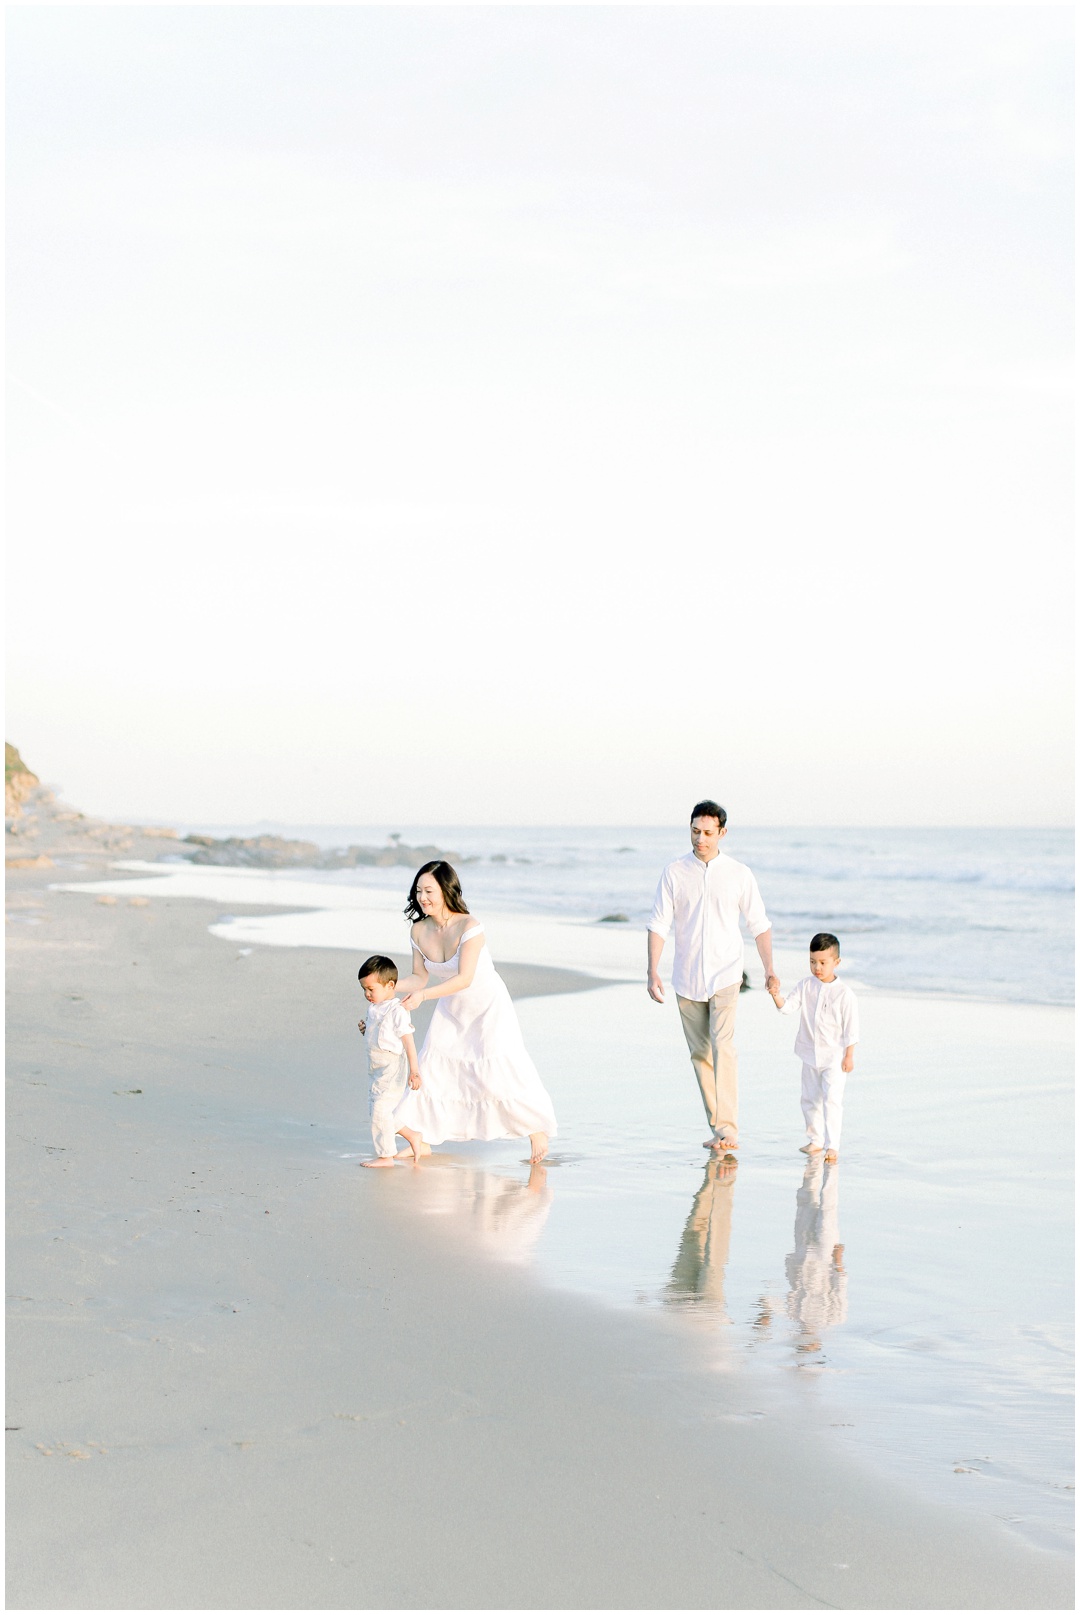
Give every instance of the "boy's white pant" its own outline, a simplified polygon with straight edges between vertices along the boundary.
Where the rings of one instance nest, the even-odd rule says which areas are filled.
[[[839,1150],[843,1116],[843,1098],[847,1075],[841,1071],[841,1055],[834,1063],[820,1068],[802,1062],[801,1105],[809,1141],[813,1146],[829,1150]]]
[[[404,1095],[408,1079],[408,1060],[404,1051],[397,1055],[380,1052],[376,1059],[368,1058],[371,1083],[369,1104],[373,1140],[376,1154],[382,1157],[396,1155],[396,1129],[394,1114]]]

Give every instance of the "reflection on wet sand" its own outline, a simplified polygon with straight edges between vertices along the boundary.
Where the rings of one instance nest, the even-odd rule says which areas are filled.
[[[552,1198],[546,1167],[541,1164],[531,1165],[526,1181],[471,1164],[463,1164],[446,1156],[430,1157],[423,1163],[424,1212],[435,1215],[462,1216],[466,1222],[466,1233],[491,1255],[504,1262],[523,1264],[530,1260],[548,1217]]]
[[[787,1313],[800,1328],[796,1352],[811,1353],[821,1350],[821,1336],[826,1329],[845,1322],[847,1314],[847,1277],[839,1235],[838,1205],[839,1195],[839,1164],[825,1162],[822,1154],[809,1157],[797,1198],[794,1235],[795,1249],[786,1259],[788,1286]]]
[[[734,1160],[714,1157],[706,1164],[704,1182],[696,1193],[664,1295],[665,1302],[672,1305],[705,1305],[724,1322],[729,1322],[725,1306],[724,1281],[730,1246],[732,1211],[737,1164]]]

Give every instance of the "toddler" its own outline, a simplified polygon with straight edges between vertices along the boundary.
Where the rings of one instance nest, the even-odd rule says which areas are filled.
[[[837,1160],[842,1124],[843,1095],[847,1076],[853,1069],[854,1046],[859,1039],[857,1003],[852,990],[835,975],[840,961],[839,940],[831,933],[817,933],[811,940],[809,953],[810,975],[802,979],[785,1000],[777,985],[769,990],[776,1006],[785,1014],[799,1013],[795,1052],[802,1060],[801,1104],[809,1142],[801,1147],[804,1153],[817,1154],[824,1148],[826,1161]]]
[[[397,1131],[393,1115],[407,1087],[420,1088],[421,1082],[413,1034],[414,1028],[408,1013],[395,995],[399,972],[390,958],[376,955],[367,959],[359,968],[358,979],[370,1008],[366,1018],[358,1023],[366,1043],[370,1080],[370,1113],[376,1159],[362,1162],[366,1168],[390,1167],[395,1164]],[[413,1145],[414,1160],[419,1150]]]

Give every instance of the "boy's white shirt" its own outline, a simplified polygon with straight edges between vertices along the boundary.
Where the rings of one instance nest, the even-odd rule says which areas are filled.
[[[799,1013],[800,1017],[794,1052],[808,1064],[821,1069],[833,1064],[846,1048],[859,1041],[858,1009],[855,994],[838,976],[832,983],[825,983],[811,975],[802,979],[786,997],[782,1009],[783,1014]]]
[[[378,1003],[371,1004],[367,1006],[365,1040],[370,1053],[377,1050],[392,1054],[403,1053],[403,1036],[414,1033],[414,1026],[400,999],[392,997]]]

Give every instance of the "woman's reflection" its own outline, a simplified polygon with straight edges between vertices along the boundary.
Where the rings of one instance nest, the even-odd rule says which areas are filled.
[[[796,1249],[785,1259],[788,1285],[787,1314],[799,1325],[800,1336],[795,1349],[802,1354],[821,1350],[821,1336],[826,1329],[845,1322],[847,1314],[847,1277],[843,1262],[844,1246],[840,1243],[838,1218],[839,1164],[825,1162],[822,1153],[809,1157],[797,1198],[794,1236]]]
[[[522,1264],[530,1259],[547,1220],[552,1199],[552,1191],[548,1185],[546,1168],[540,1162],[531,1166],[526,1182],[475,1169],[471,1174],[472,1219],[480,1244],[492,1255],[506,1262]]]
[[[713,1157],[706,1166],[704,1180],[695,1197],[665,1292],[665,1300],[672,1305],[706,1305],[725,1322],[729,1321],[725,1308],[724,1281],[730,1243],[732,1210],[737,1164],[735,1160]]]

